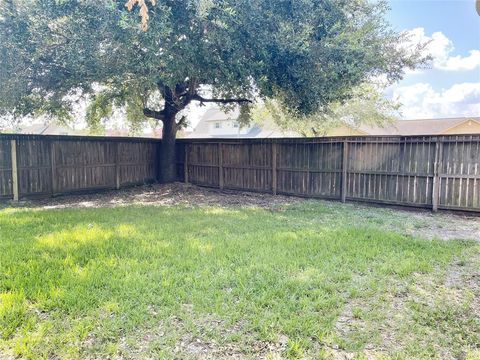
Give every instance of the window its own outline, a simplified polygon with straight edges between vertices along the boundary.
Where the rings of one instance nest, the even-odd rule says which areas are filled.
[[[234,123],[233,121],[233,127],[235,128],[239,128],[239,123],[235,121]]]
[[[221,123],[220,122],[216,122],[215,125],[215,129],[220,129],[221,127]]]

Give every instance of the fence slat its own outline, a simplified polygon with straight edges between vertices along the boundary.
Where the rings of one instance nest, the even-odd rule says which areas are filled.
[[[184,149],[184,181],[187,185],[189,182],[189,145],[187,144],[185,144]]]
[[[223,159],[223,148],[222,143],[218,143],[218,157],[219,183],[219,188],[222,189],[224,188],[224,178]]]
[[[117,142],[116,144],[115,142],[115,187],[117,190],[121,188],[121,183],[120,164],[120,159],[121,143]]]
[[[434,212],[438,211],[440,191],[440,175],[443,152],[443,144],[441,141],[437,141],[436,143],[434,165],[434,176],[432,184],[432,209]]]
[[[52,196],[55,196],[57,189],[57,184],[56,163],[55,156],[56,152],[55,143],[52,139],[52,141],[50,141],[50,161],[51,167],[50,165],[51,175],[51,192]]]
[[[347,184],[348,178],[348,142],[344,141],[343,145],[342,154],[342,193],[341,191],[342,197],[342,202],[345,203],[346,201],[348,188]]]
[[[18,202],[19,200],[19,190],[18,171],[17,150],[17,139],[16,141],[15,139],[10,141],[11,147],[11,155],[12,177],[12,183],[13,201]]]

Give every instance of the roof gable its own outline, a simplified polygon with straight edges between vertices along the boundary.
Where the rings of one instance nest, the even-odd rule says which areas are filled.
[[[465,134],[480,133],[480,121],[477,119],[474,118],[470,119],[465,119],[464,121],[457,124],[443,131],[442,134]]]

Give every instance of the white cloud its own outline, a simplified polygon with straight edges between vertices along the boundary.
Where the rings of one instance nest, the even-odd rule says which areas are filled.
[[[393,89],[393,98],[402,104],[402,113],[404,118],[409,119],[429,118],[450,117],[473,116],[480,116],[480,82],[478,83],[464,83],[456,84],[449,88],[436,91],[429,83],[419,83],[409,86],[400,87]]]
[[[455,49],[452,41],[441,32],[435,32],[430,36],[427,35],[424,28],[415,28],[408,31],[410,43],[407,45],[413,49],[418,44],[428,43],[425,50],[425,54],[430,54],[433,58],[433,67],[436,69],[448,71],[464,71],[473,70],[480,66],[480,50],[470,50],[468,56],[456,55],[452,55]]]
[[[480,50],[472,50],[468,53],[471,55],[465,57],[459,56],[448,57],[444,63],[439,63],[437,68],[444,70],[453,70],[451,71],[460,70],[473,70],[479,66],[480,66]]]

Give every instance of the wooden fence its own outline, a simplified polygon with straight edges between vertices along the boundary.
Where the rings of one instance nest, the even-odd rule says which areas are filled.
[[[157,177],[156,159],[159,142],[154,140],[142,139],[56,136],[13,135],[0,135],[0,198],[15,199],[37,196],[68,194],[106,189],[118,189],[124,186],[154,182]]]
[[[304,138],[290,139],[263,139],[179,140],[177,144],[177,168],[179,180],[209,187],[340,200],[362,201],[439,209],[463,210],[480,212],[480,135],[463,136],[383,137]],[[158,156],[161,141],[152,139],[16,135],[0,135],[0,198],[15,199],[36,196],[55,195],[106,189],[118,189],[125,186],[154,182],[158,177]]]
[[[243,139],[227,140],[195,140],[179,141],[178,175],[184,182],[223,189],[232,189],[330,199],[360,201],[440,209],[475,211],[480,212],[480,134],[467,136],[373,137],[316,138],[247,140]]]

